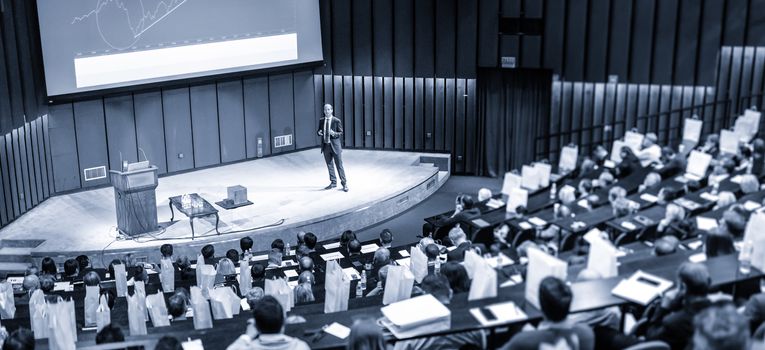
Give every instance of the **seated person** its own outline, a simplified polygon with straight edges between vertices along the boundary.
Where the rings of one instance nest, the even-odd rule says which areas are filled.
[[[361,250],[362,246],[360,240],[355,239],[348,242],[347,249],[347,259],[350,264],[354,266],[359,267],[363,266],[366,262],[362,255]]]
[[[380,295],[384,292],[385,284],[388,272],[390,265],[385,265],[380,268],[377,273],[377,282],[375,287],[371,291],[366,294],[366,297],[368,297]]]
[[[223,258],[219,260],[216,273],[215,284],[223,284],[228,285],[233,281],[237,286],[236,279],[237,274],[236,272],[236,268],[232,260],[228,258]]]
[[[692,341],[693,350],[721,350],[750,349],[750,339],[749,328],[746,319],[739,314],[734,305],[727,303],[723,303],[719,305],[714,305],[700,312],[694,319],[694,331]]]
[[[727,255],[736,253],[736,249],[735,249],[732,236],[724,233],[711,232],[706,234],[705,241],[705,251],[707,258],[710,258],[718,256]]]
[[[749,214],[747,210],[740,204],[732,204],[723,214],[722,220],[719,221],[718,232],[730,234],[734,239],[743,238]]]
[[[179,287],[173,295],[169,297],[168,302],[168,314],[173,317],[173,320],[181,320],[186,319],[185,315],[188,307],[189,302],[189,298],[184,289]]]
[[[283,256],[285,253],[285,244],[283,240],[281,239],[275,239],[271,244],[271,249],[274,250],[278,250]]]
[[[459,293],[468,292],[470,287],[471,282],[464,266],[456,262],[449,261],[441,265],[440,274],[446,277],[449,282],[450,288],[455,293]]]
[[[252,280],[253,286],[256,287],[264,288],[265,281],[266,271],[265,267],[259,263],[254,263],[250,269]]]
[[[592,350],[594,346],[594,334],[590,328],[581,324],[574,324],[568,321],[568,317],[573,296],[570,287],[563,281],[554,277],[546,277],[541,282],[539,288],[539,302],[543,316],[543,320],[539,325],[536,330],[517,333],[502,349],[515,350],[537,350],[542,348],[542,344],[548,344],[553,348],[562,341],[569,349]]]
[[[615,170],[618,177],[623,178],[637,170],[642,168],[641,162],[630,147],[624,146],[620,149],[621,161],[614,170]]]
[[[117,325],[108,324],[99,331],[97,332],[95,340],[96,344],[104,344],[122,342],[125,340],[124,335],[121,329]]]
[[[654,242],[654,249],[653,254],[657,256],[663,256],[675,253],[679,244],[679,240],[676,236],[670,235],[661,237]]]
[[[391,231],[387,228],[382,230],[379,236],[379,242],[382,248],[390,248],[392,244],[393,239],[393,235]]]
[[[41,290],[46,294],[52,293],[55,285],[55,280],[53,276],[48,274],[43,274],[43,275],[39,277],[40,289]]]
[[[75,258],[75,259],[78,263],[79,271],[80,275],[83,275],[86,271],[88,269],[91,267],[89,258],[85,255],[80,255]]]
[[[312,259],[316,260],[315,252],[316,252],[317,237],[314,233],[310,232],[307,232],[304,238],[304,242],[305,246],[309,249],[309,255],[310,253]]]
[[[449,239],[456,248],[453,250],[447,253],[448,261],[460,262],[464,260],[465,251],[469,249],[471,245],[471,242],[467,240],[467,237],[464,231],[457,225],[449,231]]]
[[[313,294],[312,288],[310,283],[300,283],[294,289],[295,300],[295,304],[301,304],[313,302],[316,300]]]
[[[46,257],[42,259],[40,272],[42,274],[46,274],[51,275],[55,277],[58,273],[57,269],[57,265],[53,259],[49,257]]]
[[[166,336],[168,335],[160,337],[154,349],[155,350],[183,350],[182,344],[179,340],[172,336]]]
[[[608,159],[609,153],[609,152],[602,144],[598,144],[594,149],[592,152],[592,159],[598,166],[602,166],[604,162]]]
[[[723,191],[718,193],[718,199],[713,209],[714,210],[727,207],[728,206],[735,203],[737,199],[734,193],[729,191]]]
[[[277,249],[272,249],[268,256],[268,264],[266,268],[265,279],[287,278],[282,270],[282,253]]]
[[[624,217],[636,211],[638,209],[633,207],[632,202],[624,198],[617,198],[612,205],[612,209],[613,215],[617,218]]]
[[[306,232],[302,230],[299,230],[296,236],[297,240],[297,245],[305,244],[304,243],[304,238],[306,234]]]
[[[169,259],[172,260],[173,258],[174,249],[172,245],[170,244],[162,244],[160,247],[161,258],[165,259]]]
[[[662,147],[662,156],[661,161],[663,166],[657,171],[664,179],[673,177],[684,173],[685,171],[687,162],[685,157],[681,154],[676,153],[671,147]]]
[[[613,204],[619,199],[625,199],[627,195],[627,191],[622,187],[618,186],[613,186],[615,187],[610,188],[608,192],[608,200],[611,205],[615,205]]]
[[[246,299],[247,304],[249,305],[251,309],[254,307],[258,300],[262,299],[265,295],[265,293],[262,287],[253,287],[247,292],[245,297]]]
[[[99,286],[99,285],[101,281],[100,276],[94,271],[89,271],[83,278],[84,285],[87,286]]]
[[[201,249],[201,254],[204,260],[203,262],[197,262],[197,264],[203,264],[214,265],[215,261],[214,258],[215,250],[213,245],[207,244]]]
[[[752,158],[751,162],[752,164],[752,168],[751,173],[757,176],[762,176],[765,171],[765,141],[760,138],[756,138],[752,143]]]
[[[252,248],[254,243],[251,237],[246,236],[240,239],[240,247],[242,256],[247,256],[251,257],[252,253]]]
[[[661,146],[657,145],[658,138],[656,134],[651,132],[646,134],[643,140],[642,144],[642,148],[636,155],[640,162],[642,167],[648,166],[652,164],[656,164],[660,163],[662,152]]]
[[[577,198],[581,199],[585,199],[589,197],[593,193],[593,189],[592,180],[588,179],[581,179],[577,187],[578,194],[579,194]]]
[[[650,340],[660,340],[666,342],[673,349],[685,349],[693,334],[693,318],[701,311],[711,304],[707,296],[711,280],[707,267],[702,264],[685,262],[679,268],[677,274],[676,288],[666,291],[660,300],[660,307],[656,308],[652,315],[647,315],[647,321],[646,338]]]
[[[22,284],[22,288],[27,294],[30,298],[32,294],[35,290],[40,289],[40,278],[36,275],[33,274],[31,275],[24,276],[24,278]]]
[[[487,201],[492,198],[493,195],[491,190],[487,188],[482,188],[478,190],[477,201],[480,203]]]
[[[437,219],[437,227],[448,227],[458,223],[478,217],[481,214],[479,209],[475,208],[475,204],[471,196],[467,195],[458,195],[455,201],[455,212],[449,217],[441,217]],[[440,237],[434,237],[434,239],[440,239]]]
[[[285,335],[284,330],[285,313],[281,305],[276,299],[271,296],[265,296],[256,302],[252,310],[254,320],[248,320],[248,324],[246,333],[238,338],[235,342],[228,346],[227,350],[248,349],[275,349],[310,350],[309,346],[301,340]]]
[[[638,188],[638,192],[642,193],[648,190],[655,188],[662,180],[661,176],[656,172],[650,172],[646,177],[643,182]]]
[[[741,180],[739,184],[741,191],[744,195],[757,192],[760,190],[760,185],[758,180],[756,176],[752,174],[746,174],[741,176]]]
[[[581,324],[586,325],[592,328],[597,327],[608,327],[616,331],[619,330],[622,317],[622,313],[618,306],[606,308],[569,314],[569,322],[576,324]],[[603,278],[596,270],[585,269],[580,271],[577,277],[577,282],[596,280]]]
[[[558,210],[557,217],[566,217],[570,215],[573,211],[576,204],[576,198],[575,189],[571,186],[567,185],[562,187],[558,193],[558,197],[560,201],[560,206]]]
[[[600,173],[596,182],[598,188],[609,188],[615,184],[617,180],[616,179],[611,172],[610,172],[606,170]]]
[[[35,340],[33,332],[31,330],[24,328],[18,328],[9,334],[5,340],[3,344],[3,349],[20,350],[22,349],[27,350],[33,350],[35,347]]]
[[[339,243],[342,250],[346,250],[349,242],[356,239],[356,236],[354,232],[350,230],[345,230],[347,231],[342,232]]]
[[[705,140],[704,144],[698,147],[699,151],[713,155],[716,155],[718,151],[719,138],[719,134],[708,134]]]
[[[67,259],[64,264],[64,276],[61,277],[62,281],[74,281],[78,278],[79,274],[79,263],[74,259]]]
[[[237,263],[240,261],[240,257],[238,251],[234,249],[229,249],[226,253],[226,258],[230,260],[232,262]]]
[[[484,349],[487,347],[486,340],[486,335],[483,330],[473,331],[461,332],[401,341],[396,342],[394,349],[458,349],[465,348]],[[448,281],[444,276],[437,274],[430,274],[425,277],[420,285],[423,292],[431,295],[436,298],[439,302],[445,305],[449,304],[453,294]]]
[[[301,272],[306,271],[313,272],[314,266],[313,260],[309,257],[308,256],[304,256],[299,259],[298,264],[299,266],[298,271]]]
[[[659,223],[657,227],[657,233],[659,236],[672,235],[680,239],[684,239],[688,232],[681,232],[677,226],[685,219],[686,215],[685,209],[682,207],[673,203],[671,203],[666,206],[664,218]]]

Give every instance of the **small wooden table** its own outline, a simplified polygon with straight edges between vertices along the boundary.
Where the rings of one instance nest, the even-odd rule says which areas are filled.
[[[193,222],[195,218],[210,216],[215,216],[216,220],[215,225],[215,230],[218,235],[221,235],[218,229],[219,219],[218,210],[213,207],[210,203],[196,193],[189,194],[192,203],[198,202],[202,202],[202,207],[198,208],[191,207],[187,208],[184,208],[182,202],[182,196],[169,197],[169,204],[171,211],[171,222],[174,222],[174,207],[187,216],[190,220],[190,224],[192,232],[192,241],[195,236],[195,234]]]

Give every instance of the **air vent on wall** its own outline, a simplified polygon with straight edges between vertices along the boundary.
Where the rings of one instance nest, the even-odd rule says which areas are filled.
[[[106,178],[106,171],[105,166],[100,166],[98,167],[88,168],[83,170],[84,172],[85,181],[91,181]]]
[[[290,134],[286,135],[278,136],[274,137],[274,147],[276,148],[290,146],[293,144],[293,134]]]

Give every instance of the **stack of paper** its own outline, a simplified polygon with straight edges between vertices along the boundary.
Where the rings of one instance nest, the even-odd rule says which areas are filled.
[[[699,230],[710,232],[718,227],[717,221],[714,219],[701,216],[697,216],[696,219],[696,225]]]
[[[527,315],[522,310],[516,306],[513,301],[490,305],[485,307],[481,311],[481,308],[473,308],[469,310],[472,316],[483,326],[488,327],[512,322],[527,319]]]
[[[382,322],[391,332],[398,339],[413,337],[418,335],[431,333],[449,329],[451,322],[451,311],[430,294],[426,294],[417,297],[397,302],[381,308],[381,311],[384,316]]]
[[[663,293],[674,284],[670,281],[638,270],[630,277],[621,281],[612,291],[613,295],[642,305],[646,305]]]

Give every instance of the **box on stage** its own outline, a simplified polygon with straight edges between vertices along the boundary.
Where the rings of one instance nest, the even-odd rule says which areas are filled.
[[[248,201],[247,196],[247,189],[239,184],[234,186],[227,187],[228,200],[233,201],[234,205],[245,203]]]

